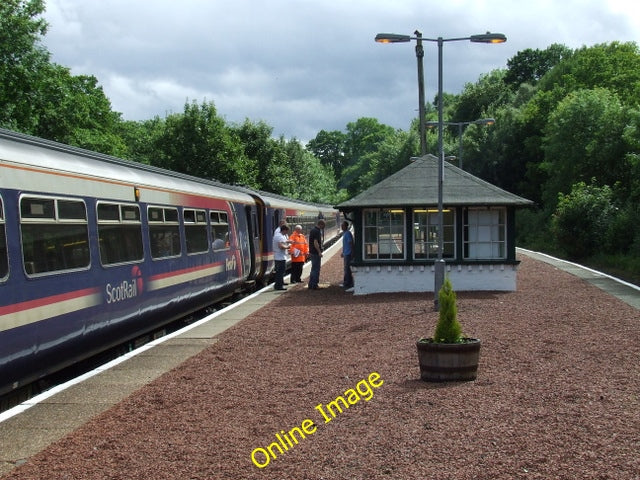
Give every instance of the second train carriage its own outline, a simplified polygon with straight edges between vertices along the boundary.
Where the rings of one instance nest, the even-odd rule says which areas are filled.
[[[273,235],[282,220],[289,224],[291,229],[298,224],[302,226],[303,232],[307,237],[309,232],[317,223],[319,219],[325,220],[325,243],[329,243],[341,234],[339,227],[339,212],[327,205],[320,205],[291,199],[271,193],[246,189],[245,191],[252,195],[263,212],[261,216],[262,224],[257,227],[261,233],[263,254],[259,276],[266,279],[272,275],[275,264],[274,259],[274,248],[272,242]]]
[[[279,217],[335,215],[333,210],[219,184],[11,132],[0,129],[0,395],[117,344],[133,339],[177,318],[204,307],[266,278],[273,265],[272,234]]]

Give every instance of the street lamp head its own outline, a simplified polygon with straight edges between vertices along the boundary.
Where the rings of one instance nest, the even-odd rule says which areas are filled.
[[[481,125],[491,125],[495,124],[495,119],[493,118],[484,118],[474,121],[473,123]]]
[[[379,43],[400,43],[409,42],[412,38],[408,35],[397,34],[389,33],[380,33],[375,36],[375,41]]]
[[[480,43],[504,43],[507,39],[505,35],[500,33],[494,33],[488,32],[485,34],[481,34],[473,35],[469,38],[471,42]]]

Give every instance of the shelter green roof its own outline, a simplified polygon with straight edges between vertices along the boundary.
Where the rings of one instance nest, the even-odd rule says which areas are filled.
[[[336,206],[341,210],[349,210],[356,207],[391,207],[437,205],[438,201],[438,160],[434,155],[429,154],[415,160],[414,162],[349,200]],[[482,206],[520,206],[533,205],[532,201],[508,192],[477,177],[445,161],[443,188],[443,205],[448,206],[461,206],[465,205]]]

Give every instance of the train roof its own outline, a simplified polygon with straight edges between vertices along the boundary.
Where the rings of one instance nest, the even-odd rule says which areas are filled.
[[[264,191],[252,189],[247,187],[237,187],[253,196],[259,197],[262,202],[267,206],[274,208],[285,208],[296,209],[302,211],[329,211],[327,210],[336,211],[333,206],[326,204],[322,204],[289,198],[282,195]]]
[[[127,182],[138,187],[161,187],[166,189],[210,196],[215,195],[229,201],[251,203],[254,199],[245,189],[224,184],[220,182],[201,178],[119,158],[0,128],[0,162],[10,162],[47,168],[52,170]]]

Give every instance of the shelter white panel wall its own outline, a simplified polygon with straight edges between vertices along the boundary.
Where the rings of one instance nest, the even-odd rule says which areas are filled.
[[[407,292],[434,292],[434,269],[431,265],[427,266],[376,266],[353,268],[355,284],[354,293],[358,295],[378,293]],[[455,291],[516,291],[517,265],[494,264],[490,265],[475,264],[473,265],[446,265],[446,273],[449,277]]]

